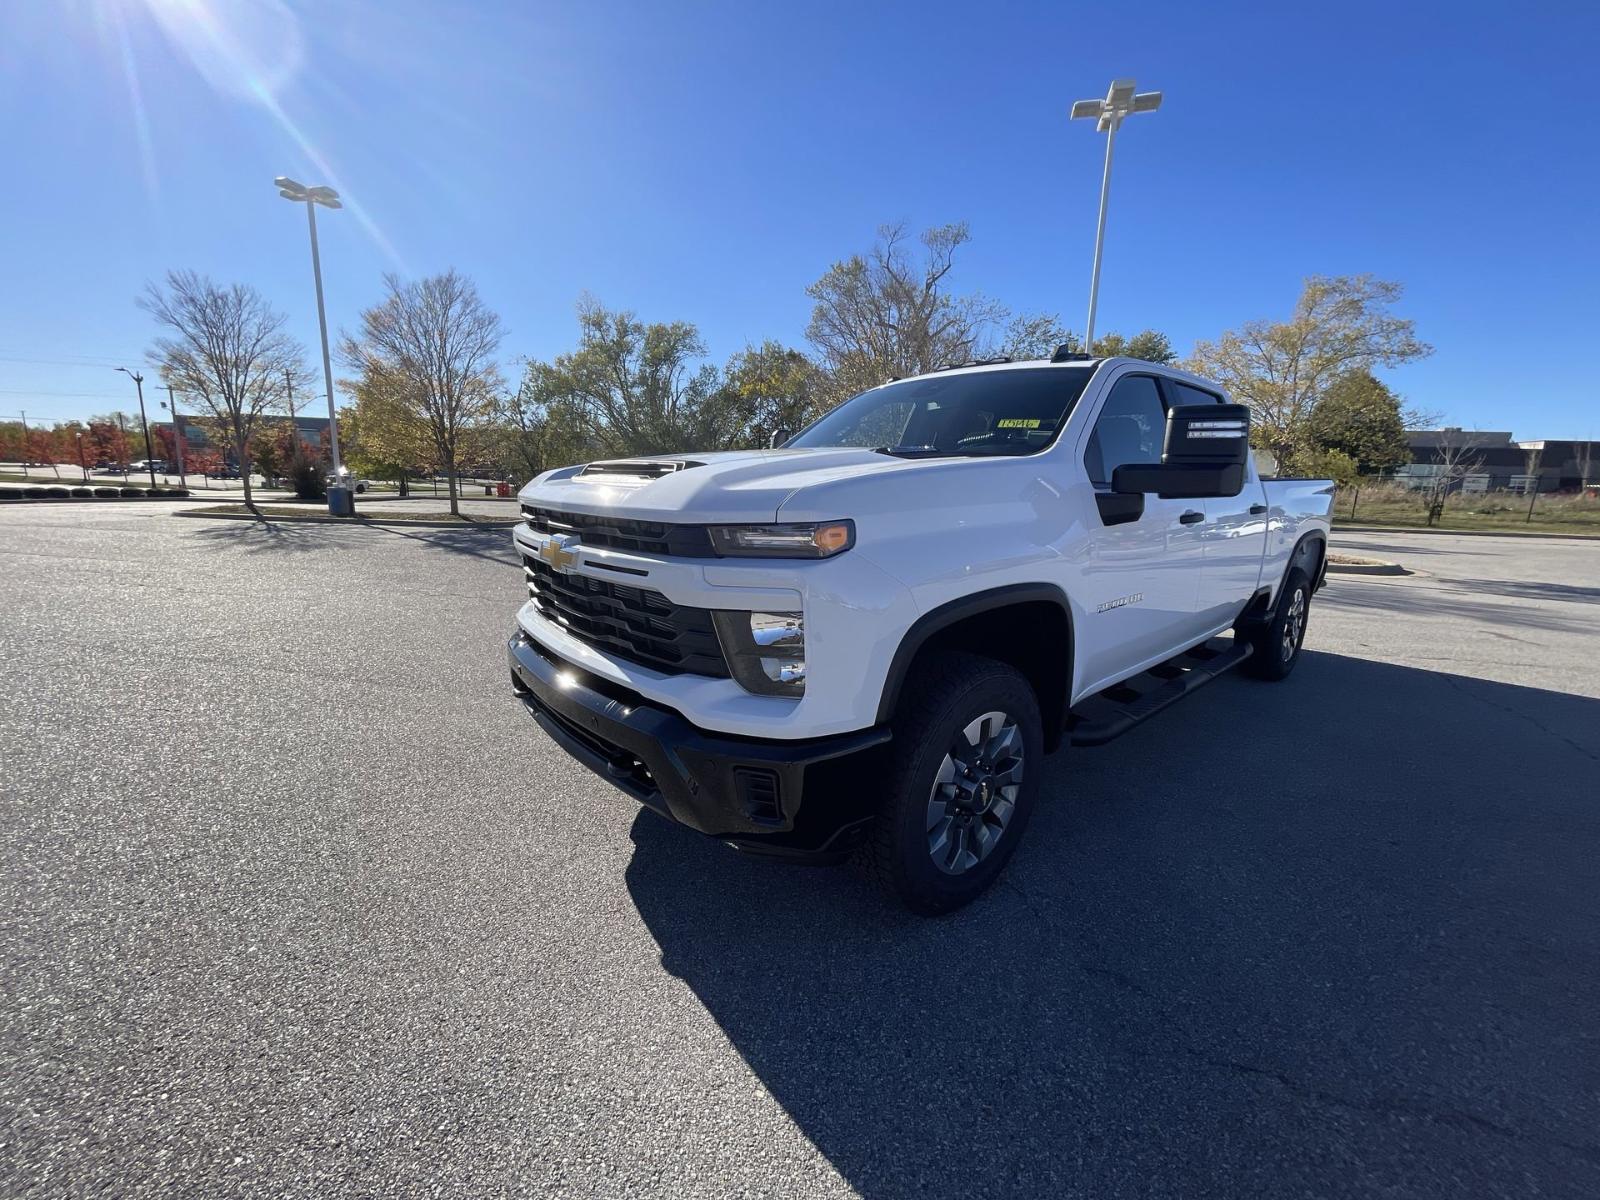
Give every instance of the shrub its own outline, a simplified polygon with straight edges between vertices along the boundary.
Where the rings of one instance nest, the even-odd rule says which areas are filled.
[[[42,486],[36,485],[27,487],[24,490],[26,497],[32,499],[42,499],[47,497],[48,493],[47,489]]]
[[[25,496],[24,488],[18,487],[0,486],[0,499],[12,500],[21,499]]]
[[[101,498],[115,498],[119,496],[119,491],[118,487],[103,486],[92,488],[95,496]]]
[[[174,497],[186,497],[190,495],[190,490],[186,487],[174,487],[169,489],[167,494]]]
[[[60,486],[51,486],[44,489],[46,496],[53,499],[61,499],[70,498],[71,493],[68,488]]]
[[[123,487],[116,490],[121,498],[141,498],[145,493],[142,489],[130,487]]]
[[[303,499],[323,499],[326,495],[325,479],[319,466],[312,463],[298,463],[290,472],[289,477],[296,496]]]
[[[94,489],[86,486],[78,486],[71,489],[72,496],[78,498],[92,498],[94,495]]]

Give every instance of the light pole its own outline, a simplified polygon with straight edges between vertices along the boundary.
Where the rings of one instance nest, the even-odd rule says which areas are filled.
[[[335,484],[329,490],[329,510],[332,515],[354,515],[353,493],[344,487],[328,340],[315,215],[318,204],[335,210],[342,207],[337,191],[325,186],[308,187],[287,177],[279,176],[274,181],[282,197],[305,204],[308,220],[330,426],[331,459]]]
[[[77,451],[80,462],[84,485],[89,483],[89,476],[84,455],[83,442],[83,432],[80,430],[75,432]]]
[[[168,410],[171,416],[173,427],[173,441],[178,473],[180,477],[180,485],[187,487],[184,465],[184,455],[183,434],[180,417],[176,406],[174,388],[170,385],[164,385],[169,394],[169,402],[162,402],[162,407]]]
[[[1098,292],[1115,136],[1123,120],[1130,114],[1157,110],[1162,100],[1162,92],[1135,93],[1134,80],[1113,80],[1104,99],[1081,100],[1073,103],[1069,119],[1096,119],[1098,131],[1107,133],[1107,140],[1092,271],[1091,291],[1084,348],[1085,352],[1092,355]]]
[[[142,394],[142,387],[143,375],[137,372],[131,371],[124,367],[119,367],[114,370],[130,375],[136,384],[145,444],[147,453],[146,462],[152,490],[157,487],[153,467],[153,453],[147,419]]]

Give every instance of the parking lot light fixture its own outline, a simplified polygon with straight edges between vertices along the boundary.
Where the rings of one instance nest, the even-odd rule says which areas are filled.
[[[141,419],[146,449],[146,464],[149,474],[151,489],[156,488],[156,483],[153,464],[154,460],[148,423],[142,393],[142,384],[144,376],[139,372],[131,371],[125,367],[117,367],[116,371],[127,374],[136,384]]]
[[[1084,353],[1093,354],[1094,333],[1104,237],[1115,136],[1124,119],[1131,114],[1156,111],[1162,100],[1162,92],[1136,93],[1133,79],[1113,80],[1104,99],[1079,100],[1072,105],[1069,119],[1094,119],[1098,131],[1107,134],[1107,139],[1092,269],[1091,289],[1084,345]]]
[[[274,181],[282,198],[305,204],[307,212],[328,409],[331,459],[335,485],[329,489],[329,512],[334,515],[354,515],[353,494],[340,483],[344,476],[341,460],[338,428],[331,371],[331,361],[326,321],[315,213],[318,206],[334,209],[342,208],[338,192],[327,186],[307,186],[286,176],[278,176]]]

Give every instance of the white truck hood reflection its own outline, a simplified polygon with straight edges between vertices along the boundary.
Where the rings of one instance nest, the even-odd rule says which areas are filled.
[[[670,523],[757,523],[774,521],[783,502],[804,488],[864,474],[913,470],[942,461],[900,459],[857,448],[821,448],[804,450],[764,450],[648,456],[650,462],[685,461],[699,464],[650,480],[600,475],[578,478],[581,467],[564,468],[538,477],[518,493],[521,502],[574,512]]]

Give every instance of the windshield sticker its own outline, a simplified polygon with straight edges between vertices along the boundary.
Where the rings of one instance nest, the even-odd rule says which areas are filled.
[[[1042,422],[1038,419],[1007,418],[999,420],[996,424],[996,428],[1003,429],[1038,429]]]

